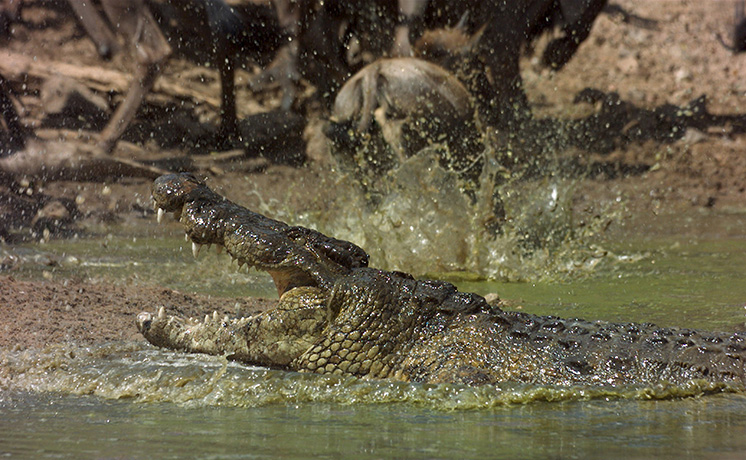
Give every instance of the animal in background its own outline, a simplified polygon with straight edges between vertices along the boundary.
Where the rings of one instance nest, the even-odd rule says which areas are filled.
[[[235,71],[238,54],[255,55],[269,48],[279,47],[282,37],[278,26],[264,17],[246,17],[222,0],[193,0],[181,2],[153,2],[148,4],[143,0],[99,0],[108,22],[91,1],[69,0],[75,14],[95,44],[98,52],[104,59],[109,58],[121,49],[117,38],[122,38],[125,44],[133,49],[136,63],[133,81],[124,99],[99,137],[98,146],[109,153],[134,117],[145,96],[152,88],[155,81],[167,59],[187,41],[194,42],[209,56],[209,60],[219,71],[221,86],[220,125],[218,136],[221,144],[228,146],[240,139],[235,100]],[[165,22],[176,22],[175,33],[182,36],[165,38],[162,28]]]
[[[171,48],[143,0],[101,0],[101,6],[109,22],[101,16],[91,1],[69,0],[70,5],[89,36],[93,40],[100,57],[107,59],[120,50],[117,36],[123,37],[126,43],[133,48],[136,63],[132,82],[125,97],[100,135],[98,145],[104,152],[112,152],[116,143],[134,117],[145,96],[152,88],[163,64],[171,54]]]
[[[476,45],[473,59],[478,60],[486,75],[480,86],[474,89],[481,104],[480,111],[485,122],[502,126],[519,124],[532,115],[522,85],[519,64],[521,54],[527,45],[545,32],[558,29],[562,35],[550,41],[543,53],[542,62],[549,67],[560,69],[567,63],[590,33],[594,21],[607,4],[607,0],[496,0],[451,2],[446,0],[428,0],[426,6],[410,19],[411,39],[415,42],[429,29],[452,27],[464,18],[464,13],[468,13],[463,28],[470,35],[481,34]]]

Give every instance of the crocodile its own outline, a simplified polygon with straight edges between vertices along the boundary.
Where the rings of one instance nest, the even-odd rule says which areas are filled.
[[[500,302],[489,302],[477,294],[459,292],[450,282],[415,278],[407,273],[369,268],[367,252],[352,243],[330,237],[317,231],[268,218],[227,200],[189,173],[162,176],[155,181],[152,192],[159,221],[166,212],[173,212],[184,228],[196,256],[202,246],[215,244],[243,265],[270,273],[280,296],[276,307],[251,317],[232,318],[207,315],[203,321],[167,314],[162,306],[155,313],[141,312],[136,321],[140,333],[153,345],[175,350],[220,355],[243,363],[293,371],[415,382],[478,385],[511,382],[569,386],[687,384],[695,381],[743,389],[746,384],[746,332],[711,332],[643,323],[620,323],[542,316],[504,309]]]

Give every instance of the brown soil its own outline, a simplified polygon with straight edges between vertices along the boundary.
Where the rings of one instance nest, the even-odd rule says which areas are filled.
[[[228,299],[186,294],[169,289],[138,285],[117,285],[70,280],[60,281],[20,281],[11,276],[0,276],[0,296],[3,318],[0,322],[0,347],[17,347],[42,346],[53,343],[72,342],[85,345],[101,342],[127,340],[141,340],[134,323],[138,312],[153,311],[155,306],[163,306],[169,311],[178,312],[184,316],[198,318],[216,310],[220,315],[253,315],[268,308],[276,302],[251,298],[241,299]]]
[[[623,21],[620,16],[603,14],[596,22],[592,34],[566,68],[556,74],[540,68],[530,55],[524,62],[522,76],[537,117],[573,118],[599,111],[599,105],[572,102],[577,94],[587,87],[618,93],[622,101],[651,110],[670,104],[683,107],[702,94],[707,96],[707,112],[728,117],[669,140],[625,141],[604,152],[577,150],[574,154],[595,172],[580,185],[576,206],[602,209],[606,202],[623,196],[630,208],[644,213],[695,207],[746,210],[746,55],[733,55],[714,36],[721,33],[727,40],[733,27],[733,1],[704,2],[677,0],[646,2],[619,0],[613,2],[636,16],[655,21],[654,29]],[[157,165],[179,169],[178,163],[208,177],[211,186],[251,207],[261,199],[250,191],[258,190],[263,201],[279,200],[286,207],[299,210],[321,206],[333,190],[318,185],[329,176],[332,163],[319,129],[318,111],[305,93],[301,110],[310,120],[305,132],[307,161],[303,164],[275,152],[260,157],[253,153],[234,161],[205,161],[205,148],[184,147],[165,139],[150,139],[147,129],[181,101],[177,116],[208,131],[218,116],[213,101],[220,99],[217,72],[174,57],[166,67],[160,81],[186,87],[195,97],[176,100],[157,89],[149,96],[134,125],[114,152],[117,157],[162,161]],[[132,318],[139,312],[160,304],[181,309],[185,314],[194,315],[214,310],[235,312],[236,301],[246,312],[266,308],[271,302],[201,297],[152,286],[112,284],[82,280],[52,281],[23,281],[4,274],[0,279],[0,346],[28,347],[67,341],[83,343],[138,338]],[[32,177],[11,176],[0,171],[0,236],[8,245],[20,240],[62,237],[113,223],[136,226],[138,217],[152,214],[149,196],[150,179],[136,177],[45,181]],[[61,62],[127,73],[131,71],[127,54],[103,63],[70,16],[44,1],[28,1],[23,13],[24,23],[15,25],[0,47],[0,61],[8,51],[54,65]],[[21,72],[4,76],[11,81],[25,126],[36,133],[38,142],[60,141],[71,147],[93,144],[99,124],[86,122],[72,128],[46,121],[39,93],[43,80]],[[278,89],[255,95],[246,86],[252,71],[238,71],[239,115],[244,118],[278,108]],[[0,270],[10,270],[13,264],[1,262]],[[121,92],[114,93],[113,102],[121,101]]]

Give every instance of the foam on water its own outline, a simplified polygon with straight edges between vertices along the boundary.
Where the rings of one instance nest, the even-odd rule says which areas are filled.
[[[21,391],[70,395],[91,395],[106,399],[124,399],[142,403],[173,403],[190,407],[251,407],[313,403],[355,404],[405,403],[441,410],[480,409],[540,401],[568,401],[598,399],[666,399],[695,396],[730,390],[724,385],[695,381],[683,386],[659,385],[644,387],[565,387],[508,383],[475,387],[449,384],[418,384],[299,373],[244,366],[217,357],[160,351],[141,343],[114,343],[101,346],[84,348],[71,345],[56,345],[41,350],[19,351],[0,349],[0,392],[16,392]]]

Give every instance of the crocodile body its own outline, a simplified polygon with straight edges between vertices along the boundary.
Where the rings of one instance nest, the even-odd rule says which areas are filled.
[[[720,333],[633,323],[625,324],[541,316],[503,310],[478,295],[459,292],[450,282],[418,280],[406,274],[368,268],[368,255],[357,246],[302,227],[293,227],[253,212],[221,197],[189,174],[163,176],[154,183],[153,195],[160,217],[163,212],[175,212],[197,252],[201,244],[220,244],[235,260],[271,273],[281,298],[276,308],[256,316],[234,319],[207,316],[203,322],[168,315],[161,309],[157,314],[141,313],[137,321],[139,330],[152,344],[178,350],[224,355],[241,362],[290,370],[431,383],[448,382],[475,385],[510,381],[543,384],[570,385],[683,384],[695,380],[744,386],[746,382],[744,363],[746,359],[746,333]]]

